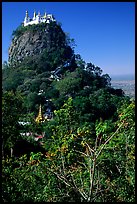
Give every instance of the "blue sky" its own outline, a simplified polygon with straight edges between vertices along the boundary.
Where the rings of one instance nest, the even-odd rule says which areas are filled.
[[[74,38],[76,44],[75,51],[76,54],[80,54],[83,60],[87,62],[91,62],[102,69],[104,74],[107,73],[111,75],[131,74],[135,74],[135,3],[133,2],[3,2],[2,5],[2,61],[6,60],[7,62],[8,56],[8,47],[10,46],[12,33],[20,24],[24,20],[25,12],[27,9],[31,18],[34,10],[39,11],[43,14],[45,12],[53,14],[58,22],[61,22],[63,31],[70,34],[70,38]]]

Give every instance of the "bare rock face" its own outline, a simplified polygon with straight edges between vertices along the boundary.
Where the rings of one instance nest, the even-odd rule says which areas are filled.
[[[17,63],[21,63],[25,58],[26,57],[30,57],[35,55],[39,55],[41,53],[46,49],[51,49],[49,48],[53,46],[53,37],[54,39],[54,45],[55,43],[58,47],[58,33],[60,32],[64,38],[63,30],[62,32],[62,28],[54,23],[54,25],[52,25],[46,24],[41,27],[36,25],[32,27],[31,25],[30,28],[31,29],[25,27],[22,33],[18,35],[17,34],[15,35],[14,36],[12,40],[11,45],[9,48],[9,56],[8,61],[10,65],[16,65]]]

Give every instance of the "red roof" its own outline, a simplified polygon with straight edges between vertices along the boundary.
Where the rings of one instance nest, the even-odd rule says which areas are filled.
[[[38,138],[43,138],[43,136],[41,135],[38,135],[34,137]]]

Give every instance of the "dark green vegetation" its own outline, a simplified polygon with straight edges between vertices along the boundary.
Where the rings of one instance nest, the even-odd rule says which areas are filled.
[[[55,38],[58,39],[58,43],[54,41],[54,29],[52,30],[53,40],[51,46],[40,54],[36,56],[25,58],[24,61],[15,66],[9,65],[5,63],[3,66],[3,85],[2,108],[2,154],[3,158],[2,163],[2,198],[4,202],[39,202],[43,201],[48,202],[91,202],[134,202],[135,200],[135,129],[135,102],[126,97],[121,89],[115,89],[111,87],[111,79],[108,74],[103,74],[101,68],[90,63],[84,62],[79,55],[75,54],[70,40],[63,32],[59,32]],[[39,104],[42,104],[42,108],[43,114],[48,107],[53,112],[53,118],[42,123],[37,124],[34,120],[38,112]],[[34,133],[40,134],[45,133],[45,137],[40,140],[36,141],[32,138]],[[25,32],[24,28],[20,28],[12,34],[17,37]],[[18,121],[27,121],[31,123],[24,126],[19,125]],[[20,132],[32,132],[32,136],[22,136]],[[40,29],[40,26],[30,26],[30,29]]]

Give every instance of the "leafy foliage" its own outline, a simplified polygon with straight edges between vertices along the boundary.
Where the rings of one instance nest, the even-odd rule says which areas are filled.
[[[20,201],[20,200],[33,202],[38,201],[70,201],[77,202],[75,201],[114,202],[123,202],[127,201],[132,202],[134,201],[134,155],[135,149],[133,144],[135,136],[134,131],[135,127],[134,112],[134,103],[125,106],[118,110],[119,118],[115,123],[109,120],[102,122],[97,120],[94,131],[91,131],[91,126],[86,125],[82,127],[78,127],[77,118],[77,114],[74,112],[72,104],[73,100],[69,98],[68,102],[59,110],[55,112],[55,123],[51,122],[49,126],[52,129],[50,138],[45,140],[45,153],[32,153],[28,161],[25,155],[14,161],[8,160],[4,162],[3,182],[5,186],[3,195],[5,200]],[[11,186],[7,189],[6,181]],[[27,188],[25,187],[28,182]],[[8,191],[8,196],[6,196]]]
[[[2,172],[2,198],[4,202],[84,202],[135,202],[135,196],[135,102],[126,97],[121,89],[115,89],[111,87],[111,77],[107,74],[103,74],[103,70],[99,67],[91,63],[86,63],[79,54],[75,55],[71,46],[74,42],[62,31],[60,25],[55,23],[48,25],[41,24],[37,26],[20,27],[13,33],[13,37],[18,37],[29,29],[34,33],[36,28],[42,30],[46,28],[50,30],[50,34],[51,44],[44,52],[36,56],[26,59],[15,67],[10,66],[5,62],[3,65],[3,85],[2,108],[2,148],[3,158],[2,163],[3,167]],[[42,113],[48,110],[52,111],[53,116],[49,121],[48,119],[41,123],[37,124],[35,120],[40,104],[42,105]],[[24,120],[31,123],[25,126],[19,126],[18,121]],[[20,136],[23,131],[26,133],[31,133],[31,136]],[[44,138],[36,140],[36,136],[43,134]],[[12,156],[9,152],[13,149]]]
[[[9,154],[10,150],[11,147],[12,149],[14,145],[19,136],[19,127],[18,122],[19,116],[21,113],[22,98],[21,97],[19,94],[14,95],[14,93],[12,92],[4,92],[2,98],[2,151],[3,157],[8,154]]]

